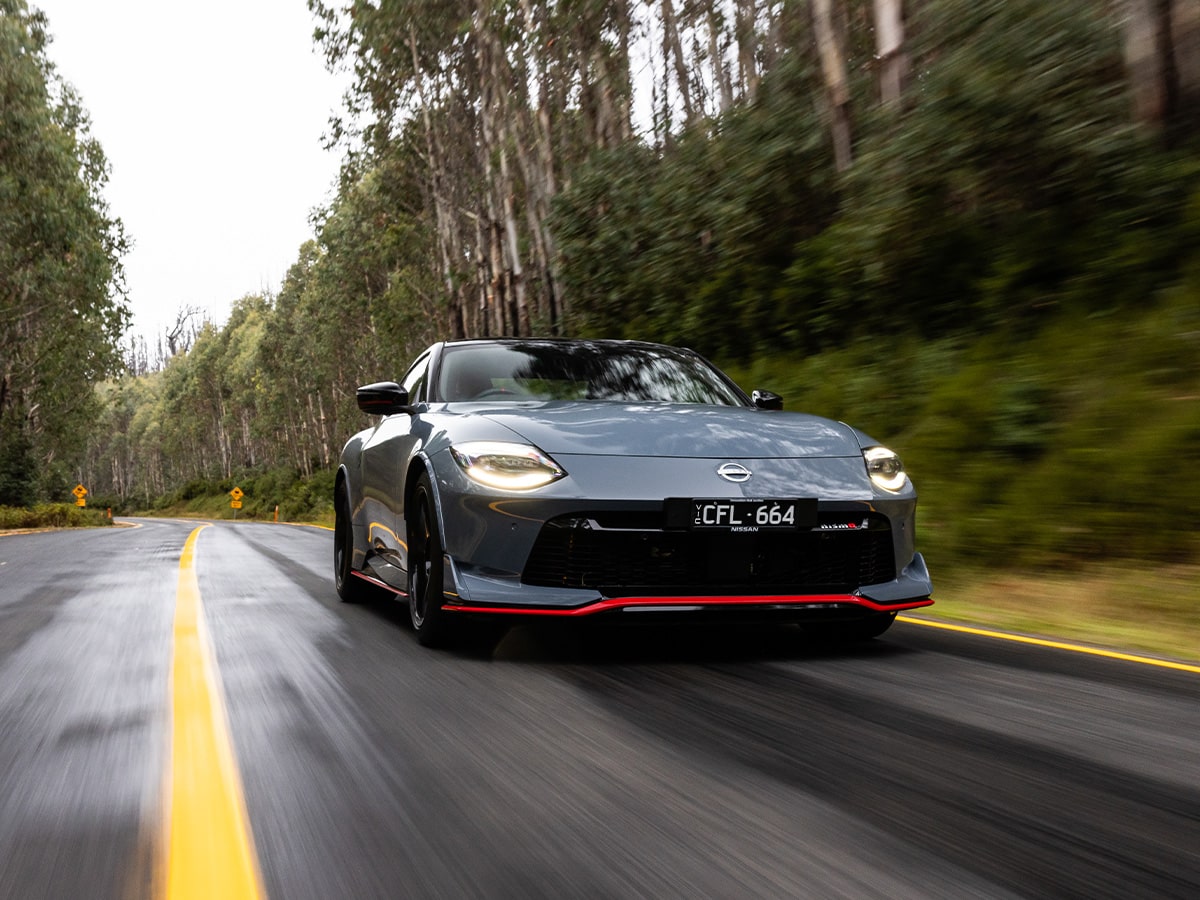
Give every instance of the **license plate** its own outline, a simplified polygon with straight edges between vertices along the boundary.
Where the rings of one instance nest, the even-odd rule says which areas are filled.
[[[817,520],[817,501],[812,498],[769,499],[731,498],[699,498],[685,499],[671,498],[665,504],[667,528],[683,528],[693,530],[713,530],[751,533],[768,530],[793,530],[814,525]]]

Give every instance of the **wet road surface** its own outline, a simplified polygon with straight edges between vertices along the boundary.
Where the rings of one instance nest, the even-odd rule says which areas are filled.
[[[313,528],[223,522],[195,537],[195,570],[264,894],[273,898],[1070,897],[1200,897],[1200,676],[900,623],[876,642],[845,649],[821,648],[793,629],[600,632],[550,628],[513,630],[495,649],[437,653],[417,646],[398,602],[346,607],[332,590],[332,534]],[[172,652],[181,552],[196,523],[139,520],[139,527],[0,536],[0,898],[161,896],[170,853],[166,837],[171,770]]]

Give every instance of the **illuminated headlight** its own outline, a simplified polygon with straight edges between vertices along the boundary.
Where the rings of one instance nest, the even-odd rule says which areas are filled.
[[[486,486],[510,490],[527,490],[544,486],[566,475],[565,470],[535,447],[516,443],[479,441],[463,443],[451,446],[450,451],[458,464],[471,479]]]
[[[863,450],[863,454],[869,476],[874,484],[883,489],[892,492],[898,492],[906,486],[908,479],[899,456],[889,449],[877,446]]]

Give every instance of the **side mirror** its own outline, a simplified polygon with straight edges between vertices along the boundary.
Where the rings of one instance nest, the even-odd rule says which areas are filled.
[[[757,409],[770,410],[778,411],[783,409],[783,397],[770,391],[758,390],[754,390],[752,394],[752,402]]]
[[[372,415],[388,415],[411,411],[408,392],[395,382],[381,382],[358,387],[356,391],[356,399],[359,410]]]

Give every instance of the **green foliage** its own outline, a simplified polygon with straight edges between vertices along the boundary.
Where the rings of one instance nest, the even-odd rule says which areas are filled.
[[[971,343],[953,340],[902,343],[888,359],[874,358],[865,344],[801,359],[760,360],[748,368],[728,368],[744,387],[762,387],[784,393],[787,407],[852,422],[900,452],[921,493],[920,543],[935,566],[1044,566],[1119,559],[1165,562],[1187,561],[1200,549],[1192,528],[1177,526],[1186,510],[1200,508],[1200,482],[1189,475],[1200,467],[1200,291],[1181,289],[1149,309],[1082,319],[1066,312],[1046,321],[1035,334],[1020,328]]]
[[[291,486],[279,504],[280,518],[292,521],[321,521],[332,518],[334,510],[333,503],[334,487],[336,472],[331,469],[316,471],[311,477],[298,481]]]
[[[909,333],[929,337],[1029,326],[1048,313],[1066,307],[1084,314],[1135,305],[1177,280],[1188,249],[1197,246],[1196,192],[1200,169],[1190,148],[1170,153],[1129,123],[1120,29],[1104,5],[1050,4],[1040,0],[930,0],[910,7],[914,78],[903,115],[875,108],[870,80],[855,76],[857,159],[847,174],[834,173],[817,105],[820,80],[802,52],[771,69],[755,104],[729,112],[710,132],[695,130],[661,153],[636,143],[590,157],[558,200],[554,222],[564,255],[563,278],[570,289],[574,323],[584,333],[646,337],[684,343],[725,358],[843,346],[852,340]]]
[[[37,483],[36,462],[33,456],[31,442],[28,435],[12,415],[6,416],[0,415],[6,439],[0,442],[0,506],[25,506],[30,502],[33,486]]]
[[[772,74],[757,105],[731,111],[712,134],[698,130],[685,134],[671,152],[661,156],[638,141],[592,155],[577,172],[570,188],[558,197],[553,222],[563,255],[563,277],[570,298],[572,322],[579,333],[600,336],[647,337],[694,346],[713,353],[740,354],[772,340],[774,346],[796,346],[802,342],[804,308],[779,287],[779,275],[793,264],[796,243],[817,237],[834,216],[836,205],[829,154],[813,106],[798,100],[815,90],[814,71],[791,58]]]
[[[0,458],[3,471],[0,499],[35,499],[60,493],[85,445],[91,420],[99,408],[90,386],[119,366],[118,342],[128,320],[119,263],[126,246],[120,221],[111,217],[101,192],[107,179],[107,164],[99,144],[91,137],[88,118],[73,90],[59,79],[46,55],[46,18],[19,0],[8,0],[0,14],[0,366]]]
[[[39,504],[32,507],[13,507],[0,505],[0,530],[9,529],[20,529],[105,526],[113,524],[104,511],[98,508],[81,508],[72,504],[61,503],[57,504]]]
[[[1018,0],[990,0],[969,4],[941,0],[920,6],[913,106],[899,125],[867,133],[858,163],[847,181],[844,214],[835,227],[840,258],[832,265],[855,289],[838,308],[842,315],[873,326],[898,319],[928,335],[963,328],[979,333],[1016,324],[1063,304],[1087,311],[1137,302],[1175,277],[1185,243],[1177,224],[1190,187],[1196,184],[1197,167],[1154,146],[1128,122],[1118,30],[1103,7]]]
[[[214,518],[234,518],[229,493],[237,485],[243,492],[242,506],[235,516],[240,519],[274,520],[277,508],[280,521],[307,522],[331,520],[333,515],[333,488],[336,472],[331,469],[323,469],[305,477],[298,469],[282,466],[263,471],[244,471],[220,480],[193,479],[169,495],[157,498],[152,508],[139,511],[163,514],[183,514]]]

